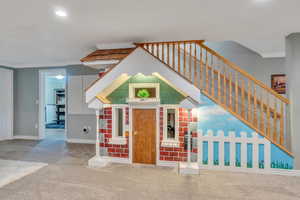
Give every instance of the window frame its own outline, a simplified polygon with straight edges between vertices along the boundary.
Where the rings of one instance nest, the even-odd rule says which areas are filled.
[[[177,105],[168,105],[163,107],[163,135],[162,146],[170,146],[175,147],[179,146],[179,106]],[[167,113],[168,109],[174,109],[175,111],[175,138],[168,138],[167,123]]]
[[[158,83],[130,83],[129,86],[129,99],[138,99],[135,96],[135,89],[138,88],[155,88],[155,98],[148,98],[151,99],[160,99],[160,84]]]
[[[112,137],[110,141],[110,143],[115,144],[126,144],[126,139],[125,135],[126,131],[126,106],[118,105],[114,105],[116,106],[112,106]],[[122,123],[123,127],[122,136],[119,136],[118,133],[118,119],[117,115],[118,113],[118,109],[122,109],[123,112],[121,113],[123,114],[122,119]]]

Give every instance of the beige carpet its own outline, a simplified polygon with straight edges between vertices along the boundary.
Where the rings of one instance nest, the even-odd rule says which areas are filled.
[[[0,188],[19,179],[20,179],[25,176],[33,173],[45,166],[47,166],[47,164],[46,163],[32,162],[21,161],[5,160],[0,160]]]

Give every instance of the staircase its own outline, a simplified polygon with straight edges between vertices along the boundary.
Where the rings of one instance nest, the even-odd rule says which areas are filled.
[[[233,115],[277,146],[288,154],[292,156],[291,152],[289,152],[286,146],[286,113],[289,103],[288,99],[278,94],[270,88],[260,81],[211,49],[202,43],[205,41],[197,40],[191,41],[154,42],[148,43],[136,43],[137,46],[142,48],[156,58],[201,90],[202,93],[221,106]]]

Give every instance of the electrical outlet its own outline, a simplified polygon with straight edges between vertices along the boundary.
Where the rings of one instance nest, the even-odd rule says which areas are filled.
[[[38,125],[39,124],[35,123],[35,129],[38,129]]]
[[[90,132],[90,128],[86,126],[84,126],[82,131],[83,131],[84,134],[88,134]]]

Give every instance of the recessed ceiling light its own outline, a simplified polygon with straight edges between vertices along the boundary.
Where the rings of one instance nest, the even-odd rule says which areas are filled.
[[[267,3],[273,1],[271,0],[252,0],[256,3]]]
[[[56,15],[60,17],[67,17],[67,12],[65,10],[61,9],[57,9],[55,12]]]
[[[64,76],[60,74],[56,76],[56,79],[60,80],[64,79]]]

